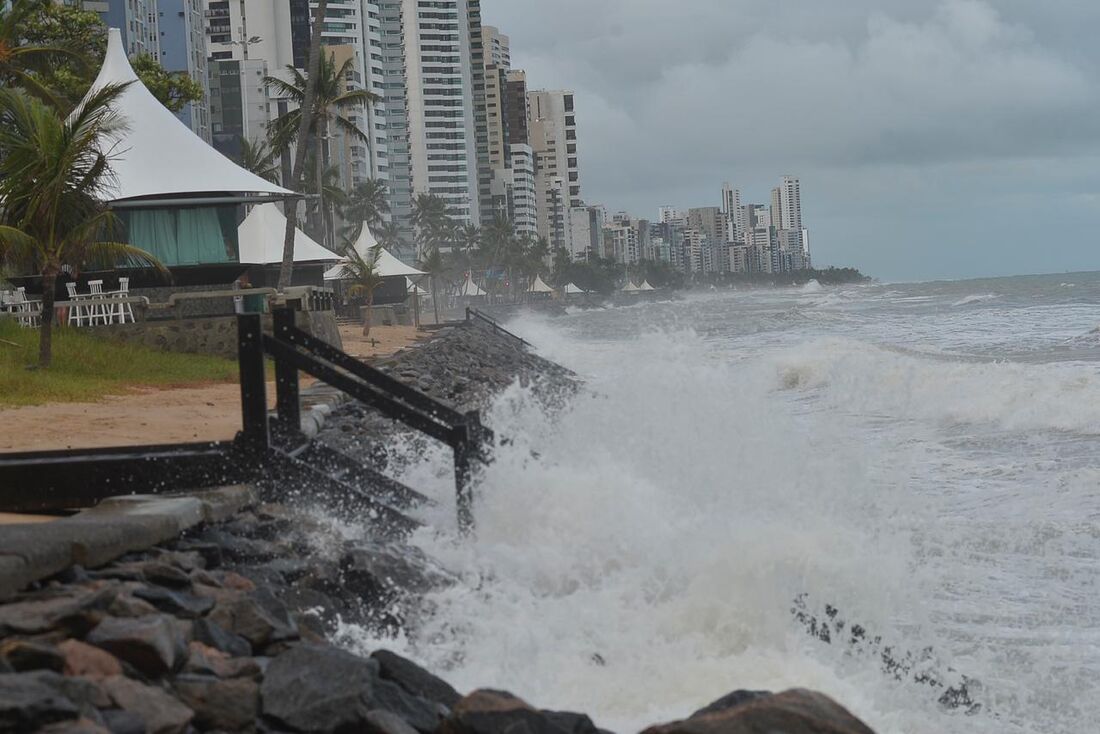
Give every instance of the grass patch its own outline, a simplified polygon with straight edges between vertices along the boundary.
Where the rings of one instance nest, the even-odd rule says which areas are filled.
[[[168,352],[111,341],[74,328],[55,328],[53,334],[53,362],[49,370],[27,370],[26,366],[37,363],[38,345],[38,329],[23,329],[13,321],[0,318],[0,380],[0,406],[34,405],[50,402],[90,402],[111,394],[121,394],[134,387],[158,387],[191,386],[211,383],[236,381],[238,377],[238,362],[219,357]]]

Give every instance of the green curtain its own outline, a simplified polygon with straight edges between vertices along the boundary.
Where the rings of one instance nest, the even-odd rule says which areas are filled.
[[[130,243],[151,253],[167,266],[236,262],[236,241],[235,224],[231,225],[229,237],[225,233],[224,222],[233,220],[220,214],[219,209],[228,209],[231,213],[234,207],[197,207],[181,209],[138,209],[127,212],[127,223]]]

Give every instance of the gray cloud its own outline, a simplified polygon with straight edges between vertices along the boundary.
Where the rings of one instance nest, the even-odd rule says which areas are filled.
[[[512,36],[514,64],[527,68],[531,85],[575,89],[585,198],[647,215],[660,203],[711,204],[723,179],[744,185],[751,198],[763,199],[772,180],[789,171],[803,176],[808,215],[817,214],[823,226],[815,234],[818,253],[877,264],[887,276],[973,274],[1012,267],[1038,271],[1044,263],[1021,248],[1016,260],[1004,260],[1006,236],[1000,236],[999,259],[977,257],[972,267],[913,263],[903,238],[893,259],[880,238],[862,235],[852,209],[903,222],[934,205],[952,232],[951,218],[985,210],[983,204],[958,205],[964,180],[981,196],[1008,188],[1021,206],[1071,205],[1075,193],[1057,172],[1080,171],[1080,157],[1100,151],[1098,65],[1087,23],[1100,20],[1100,10],[1088,4],[972,0],[847,2],[732,0],[483,0],[484,18]],[[1075,181],[1085,197],[1100,187],[1086,173]],[[1076,207],[1067,218],[1097,216],[1095,207]],[[1089,250],[1077,267],[1100,266]],[[910,187],[910,196],[899,196],[898,181]],[[966,232],[973,223],[959,221],[953,229]],[[1035,190],[1031,181],[1048,180],[1048,188]],[[1015,210],[1003,213],[1005,224],[1020,214]],[[984,223],[994,231],[1003,223]]]

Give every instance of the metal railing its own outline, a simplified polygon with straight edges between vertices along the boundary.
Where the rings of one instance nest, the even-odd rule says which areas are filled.
[[[465,310],[466,322],[471,323],[475,320],[479,321],[491,327],[494,333],[505,335],[527,347],[532,346],[526,340],[501,326],[498,321],[476,309],[467,306]]]

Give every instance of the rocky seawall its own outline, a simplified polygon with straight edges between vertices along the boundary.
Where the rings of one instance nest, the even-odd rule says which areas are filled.
[[[450,573],[398,538],[347,532],[346,526],[289,504],[256,504],[226,521],[204,524],[169,542],[95,568],[72,567],[0,604],[0,731],[29,732],[365,732],[376,734],[543,734],[594,734],[600,730],[585,714],[542,709],[503,691],[483,689],[464,694],[414,662],[382,649],[360,657],[332,643],[339,622],[357,624],[379,632],[397,632],[416,614],[418,600],[428,591],[457,581]],[[381,365],[396,377],[464,410],[485,407],[496,393],[519,380],[549,401],[563,401],[579,385],[575,376],[504,335],[474,326],[442,329],[431,342],[397,355]],[[653,734],[762,732],[864,734],[872,731],[833,700],[808,690],[782,692],[736,691],[680,721],[650,727]],[[319,439],[361,460],[383,465],[391,460],[385,448],[399,429],[364,405],[346,404],[332,412]]]

